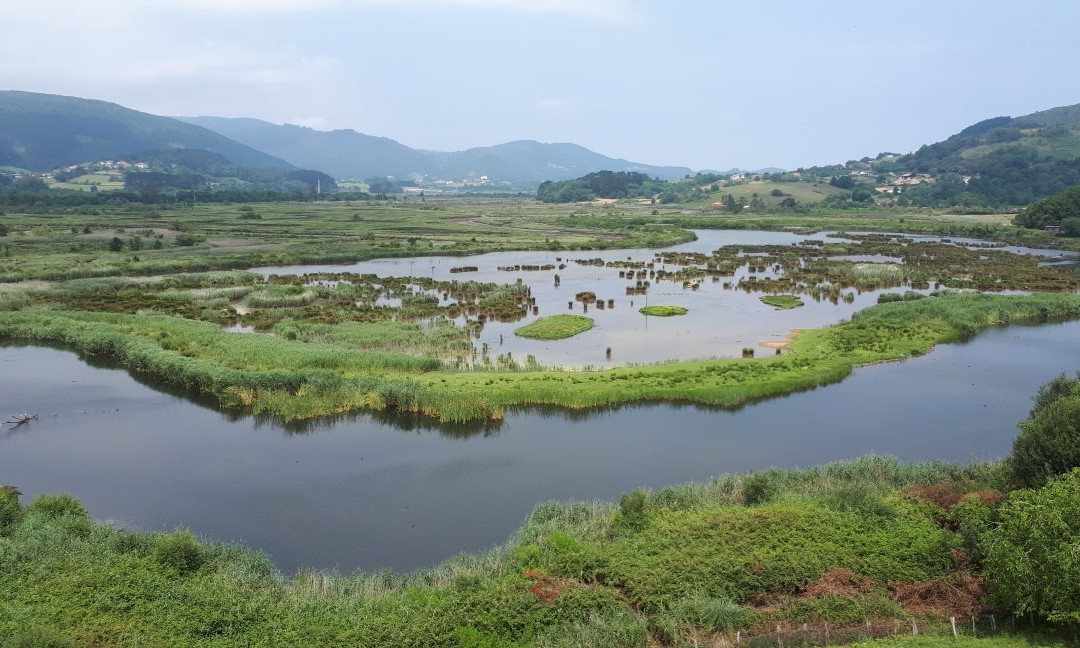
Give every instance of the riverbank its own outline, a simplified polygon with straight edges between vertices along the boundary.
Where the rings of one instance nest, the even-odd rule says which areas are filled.
[[[1003,464],[904,464],[888,458],[869,457],[811,469],[722,476],[713,481],[629,494],[619,503],[540,504],[509,543],[482,555],[463,555],[432,569],[409,574],[304,572],[287,579],[265,559],[238,546],[199,542],[187,532],[133,535],[90,520],[75,499],[44,496],[27,508],[13,507],[11,494],[5,495],[0,536],[0,588],[8,594],[0,603],[0,634],[8,637],[39,627],[77,644],[225,645],[506,646],[619,646],[684,645],[741,632],[744,637],[807,624],[840,627],[916,616],[924,630],[932,620],[979,612],[984,585],[971,565],[956,556],[965,549],[965,518],[954,507],[955,501],[971,502],[966,510],[1008,486]],[[963,595],[908,599],[903,593],[934,587]]]

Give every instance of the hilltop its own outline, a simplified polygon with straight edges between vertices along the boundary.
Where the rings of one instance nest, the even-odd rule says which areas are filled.
[[[109,102],[65,96],[16,91],[0,91],[0,166],[10,166],[35,171],[46,171],[62,166],[92,161],[112,160],[124,156],[148,151],[168,151],[178,149],[204,150],[224,157],[232,164],[245,167],[289,171],[296,168],[287,162],[199,126],[126,108]]]

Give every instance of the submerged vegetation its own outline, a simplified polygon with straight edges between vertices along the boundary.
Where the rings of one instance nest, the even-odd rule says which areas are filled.
[[[594,324],[594,320],[588,317],[575,315],[561,314],[541,318],[527,325],[515,330],[515,334],[523,337],[547,340],[565,339],[591,329]]]

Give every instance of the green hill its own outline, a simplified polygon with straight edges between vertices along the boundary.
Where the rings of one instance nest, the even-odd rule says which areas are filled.
[[[875,171],[930,173],[936,176],[954,175],[938,185],[936,200],[953,204],[971,201],[1000,205],[1024,205],[1059,192],[1080,182],[1080,104],[1038,112],[1020,117],[996,117],[979,122],[940,142],[924,146],[914,153],[900,156],[879,156],[872,166]]]
[[[146,151],[165,151],[177,149],[199,149],[220,155],[237,166],[284,171],[294,170],[293,165],[204,128],[173,119],[136,111],[108,102],[64,96],[16,91],[0,91],[0,166],[11,166],[40,171],[82,162],[104,160]]]

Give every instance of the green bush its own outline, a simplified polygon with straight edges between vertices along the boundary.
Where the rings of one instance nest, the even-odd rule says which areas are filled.
[[[743,500],[746,505],[751,506],[763,504],[773,500],[778,496],[780,491],[779,476],[778,472],[774,470],[754,474],[746,478],[743,482]]]
[[[88,519],[88,514],[82,503],[70,494],[63,493],[59,494],[43,494],[36,497],[28,509],[29,513],[36,513],[52,518],[74,517]]]
[[[980,544],[984,557],[984,572],[992,584],[991,594],[995,600],[1020,614],[1034,613],[1055,621],[1080,621],[1080,562],[1077,558],[1077,548],[1080,544],[1080,467],[1051,481],[1042,489],[1014,491],[1000,509],[1000,523],[985,534]]]
[[[1010,460],[1015,481],[1024,487],[1039,487],[1055,476],[1080,466],[1080,396],[1061,396],[1037,405],[1030,418],[1020,423],[1020,432],[1014,441]]]
[[[201,548],[196,538],[191,532],[184,530],[178,530],[170,534],[159,536],[155,539],[151,553],[152,557],[161,565],[180,574],[190,573],[201,567],[205,559]]]
[[[5,534],[21,520],[24,514],[24,510],[22,506],[19,502],[17,493],[14,489],[5,487],[0,487],[0,534]]]
[[[647,524],[647,518],[645,507],[647,495],[643,490],[638,489],[631,492],[622,494],[619,501],[619,510],[615,522],[618,527],[629,530],[640,530]]]

